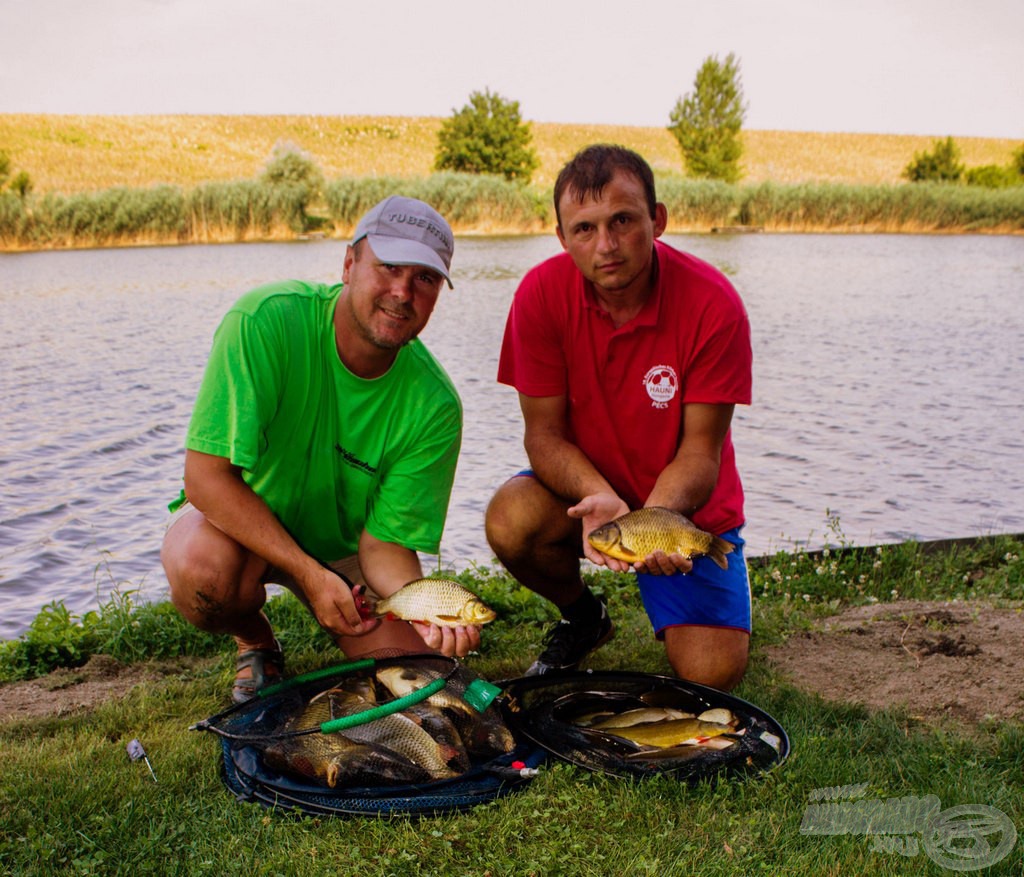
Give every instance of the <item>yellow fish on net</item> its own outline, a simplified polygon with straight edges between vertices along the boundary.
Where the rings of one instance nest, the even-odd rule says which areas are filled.
[[[630,563],[640,562],[658,549],[669,555],[675,553],[688,558],[707,554],[722,570],[728,567],[726,555],[734,550],[734,546],[726,540],[698,528],[684,516],[670,509],[659,507],[649,507],[630,512],[592,531],[587,538],[591,545],[603,554]]]

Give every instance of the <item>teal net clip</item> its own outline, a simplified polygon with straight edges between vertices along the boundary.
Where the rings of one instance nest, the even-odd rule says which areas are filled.
[[[479,713],[483,713],[501,692],[499,687],[482,678],[477,678],[467,686],[461,698]]]

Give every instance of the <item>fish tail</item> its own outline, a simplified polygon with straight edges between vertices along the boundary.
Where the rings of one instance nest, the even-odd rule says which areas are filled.
[[[725,570],[729,567],[726,555],[732,552],[735,546],[731,543],[717,536],[713,536],[711,544],[707,552],[708,556],[722,569]]]

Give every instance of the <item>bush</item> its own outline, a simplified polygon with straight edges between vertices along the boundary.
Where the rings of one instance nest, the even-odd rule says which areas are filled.
[[[388,195],[396,194],[419,199],[431,205],[452,225],[471,225],[477,228],[486,227],[489,220],[500,225],[515,224],[528,228],[536,224],[538,232],[547,218],[546,201],[523,184],[494,176],[452,172],[433,175],[425,179],[379,178],[344,178],[325,185],[324,198],[330,219],[339,230],[351,230],[368,209]]]
[[[486,90],[470,94],[470,102],[443,123],[438,135],[438,148],[435,159],[435,170],[500,175],[509,180],[519,180],[528,184],[533,173],[539,165],[539,160],[530,145],[532,137],[529,124],[521,121],[518,102],[506,100],[499,95]]]
[[[931,152],[916,153],[913,161],[908,164],[904,170],[902,176],[912,182],[958,182],[964,174],[964,166],[960,161],[960,153],[951,136],[945,139],[935,141]]]
[[[1013,153],[1013,157],[1011,162],[1011,166],[1020,177],[1024,179],[1024,144]]]
[[[0,191],[0,244],[6,247],[13,246],[24,239],[27,234],[28,217],[26,213],[24,201],[13,192],[5,191]]]
[[[294,145],[279,142],[275,147],[273,153],[260,178],[261,183],[273,188],[274,212],[286,222],[292,231],[303,232],[309,225],[308,210],[311,203],[320,196],[324,181],[322,174],[315,162]]]
[[[737,187],[718,180],[690,180],[670,177],[657,180],[658,200],[665,204],[670,219],[681,225],[698,228],[714,227],[732,224],[740,204],[740,191]]]
[[[965,178],[968,185],[979,186],[996,189],[1024,184],[1024,178],[1012,166],[984,165],[967,169]]]

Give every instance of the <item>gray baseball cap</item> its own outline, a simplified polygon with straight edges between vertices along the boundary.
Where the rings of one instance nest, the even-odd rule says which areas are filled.
[[[358,223],[353,236],[352,246],[366,237],[374,253],[381,261],[397,265],[420,265],[428,267],[440,273],[452,288],[449,272],[454,245],[454,236],[448,223],[436,210],[420,200],[402,196],[389,196],[369,210]]]

